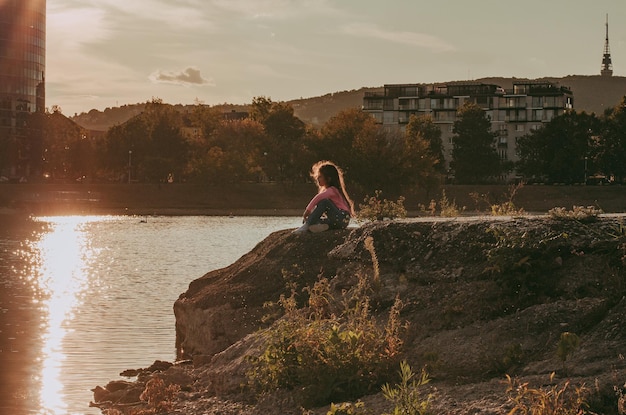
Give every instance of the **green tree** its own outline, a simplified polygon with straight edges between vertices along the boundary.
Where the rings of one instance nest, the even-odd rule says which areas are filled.
[[[403,155],[403,163],[408,174],[413,177],[415,184],[424,188],[429,194],[441,181],[442,177],[445,172],[445,161],[441,136],[441,130],[434,122],[431,116],[427,115],[423,116],[419,116],[411,115],[405,131],[405,139]]]
[[[491,123],[484,110],[475,104],[467,102],[459,110],[453,128],[453,145],[451,166],[454,171],[456,182],[460,184],[478,183],[486,181],[497,176],[501,173],[501,162],[494,146],[496,139],[496,134],[491,131]]]
[[[148,145],[145,123],[141,116],[135,116],[123,124],[115,125],[108,130],[105,136],[103,145],[105,149],[105,163],[106,167],[104,173],[109,180],[121,181],[128,180],[129,167],[138,165],[141,160],[146,153],[143,151]],[[129,152],[134,152],[132,157]]]
[[[190,142],[182,135],[182,116],[172,106],[165,104],[159,99],[155,99],[147,103],[144,112],[122,124],[111,128],[107,133],[106,138],[107,160],[111,170],[110,173],[118,179],[126,179],[129,173],[135,179],[156,182],[166,181],[170,176],[177,180],[181,178],[188,163],[190,146]]]
[[[263,168],[268,177],[273,178],[278,181],[291,181],[302,175],[304,154],[304,143],[306,135],[306,125],[294,115],[294,111],[290,104],[278,102],[272,102],[270,98],[256,97],[253,101],[250,115],[252,119],[259,122],[264,126],[266,142],[261,145],[264,163]]]
[[[251,106],[249,116],[252,120],[256,121],[262,124],[264,124],[266,120],[269,116],[272,110],[274,103],[271,98],[260,96],[258,97],[254,97]]]
[[[356,108],[341,111],[326,122],[320,130],[318,138],[309,143],[309,146],[315,155],[320,159],[332,160],[340,165],[345,171],[350,171],[354,165],[358,162],[354,149],[354,142],[358,139],[363,142],[376,140],[379,133],[379,128],[372,116]]]
[[[222,121],[213,134],[210,141],[210,146],[205,146],[200,150],[194,151],[190,163],[190,174],[194,179],[216,184],[223,183],[231,183],[245,181],[260,180],[262,176],[261,165],[263,161],[260,148],[265,139],[265,134],[262,124],[247,118],[246,120]]]
[[[626,96],[624,96],[619,104],[615,107],[606,111],[602,120],[602,129],[598,145],[598,166],[600,170],[608,176],[614,176],[615,180],[620,183],[626,178],[626,147]]]
[[[316,137],[307,143],[312,153],[320,159],[329,159],[343,167],[347,174],[347,179],[360,193],[369,194],[379,190],[393,197],[400,195],[402,191],[413,185],[428,186],[436,176],[437,156],[432,155],[432,150],[437,148],[436,142],[438,135],[426,127],[422,130],[416,127],[405,133],[387,131],[379,126],[373,117],[357,108],[342,111],[325,123]],[[429,142],[422,136],[422,131],[428,131],[429,136],[435,143]]]
[[[316,137],[308,142],[308,146],[312,153],[319,159],[331,160],[341,166],[346,173],[346,179],[351,186],[355,186],[364,193],[385,189],[386,194],[391,193],[386,185],[390,181],[386,179],[392,173],[387,169],[388,165],[384,161],[390,152],[387,148],[389,143],[372,116],[358,109],[354,108],[341,111],[326,122],[322,127]]]
[[[217,108],[199,104],[194,106],[192,111],[188,117],[189,125],[198,129],[198,138],[202,138],[205,141],[209,141],[213,133],[219,128],[223,118],[222,112]]]
[[[418,141],[424,139],[428,146],[428,151],[432,157],[434,157],[437,163],[436,166],[436,170],[441,173],[445,173],[445,159],[443,151],[442,133],[440,128],[435,124],[431,115],[420,115],[422,116],[411,115],[405,131],[408,139]]]
[[[41,156],[43,163],[41,169],[55,179],[73,181],[84,176],[93,176],[96,170],[95,153],[95,146],[88,136],[87,131],[63,115],[59,110],[45,115],[44,126],[45,132],[42,145]]]
[[[140,177],[151,182],[164,182],[171,178],[175,180],[180,180],[184,168],[187,163],[188,151],[188,143],[182,135],[180,119],[179,115],[172,108],[169,111],[157,114],[154,119],[149,119],[148,130],[148,147],[145,149],[146,153],[141,159],[143,161],[138,170]]]
[[[593,169],[595,134],[598,128],[598,120],[593,114],[577,113],[572,111],[555,118],[540,129],[536,130],[518,139],[517,151],[519,158],[516,170],[526,178],[537,178],[552,183],[579,183],[583,181],[588,170]]]

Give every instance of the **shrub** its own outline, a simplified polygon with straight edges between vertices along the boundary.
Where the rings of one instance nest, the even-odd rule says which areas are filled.
[[[433,199],[432,198],[427,208],[424,204],[418,204],[418,210],[421,212],[430,216],[435,216],[436,212],[437,202]]]
[[[569,381],[567,381],[561,386],[557,385],[553,385],[546,389],[536,388],[531,388],[528,383],[521,383],[507,375],[507,379],[508,383],[507,392],[509,396],[509,401],[513,404],[513,408],[508,414],[513,415],[517,413],[527,415],[578,415],[583,414],[587,406],[586,400],[588,391],[584,384],[571,390]],[[553,372],[550,377],[550,382],[553,382],[554,376]]]
[[[513,343],[504,347],[499,356],[491,358],[492,370],[496,373],[502,374],[509,373],[516,368],[524,363],[525,359],[527,358],[527,354],[520,343]]]
[[[460,213],[466,208],[459,208],[454,200],[450,201],[447,197],[445,190],[442,191],[442,196],[439,202],[440,210],[440,216],[445,217],[456,217],[460,215]]]
[[[400,196],[395,202],[384,199],[381,200],[382,191],[376,190],[374,196],[366,196],[364,200],[365,204],[359,204],[359,211],[357,214],[357,219],[365,221],[381,221],[385,219],[405,218],[407,213],[404,204],[405,197]]]
[[[524,187],[524,182],[508,186],[508,192],[504,194],[505,201],[500,203],[492,200],[495,199],[488,194],[480,194],[476,192],[472,192],[469,194],[476,204],[476,209],[479,210],[479,204],[486,204],[490,209],[491,215],[496,216],[521,216],[526,214],[523,208],[517,208],[513,201],[518,191]]]
[[[259,392],[270,392],[280,389],[298,389],[304,406],[314,406],[354,399],[372,391],[388,379],[398,358],[402,344],[401,333],[403,326],[399,321],[399,314],[403,304],[398,298],[392,307],[386,325],[381,325],[371,313],[368,294],[372,288],[366,278],[360,277],[357,284],[350,292],[343,292],[341,303],[333,304],[329,281],[321,279],[311,288],[307,289],[309,296],[308,307],[297,309],[294,290],[289,297],[282,297],[279,301],[285,312],[284,316],[264,332],[265,344],[261,355],[252,359],[253,368],[247,375]]]
[[[348,402],[337,404],[332,403],[329,410],[326,415],[353,415],[366,414],[367,412],[364,408],[364,403],[360,401],[353,403]]]
[[[419,376],[415,374],[407,362],[404,361],[400,363],[400,383],[392,388],[389,384],[385,384],[382,388],[383,394],[385,398],[394,404],[394,409],[392,413],[384,415],[423,415],[427,414],[432,396],[430,395],[423,399],[419,389],[430,381],[427,373],[423,368]]]
[[[602,210],[596,208],[592,206],[582,207],[584,206],[573,206],[573,210],[568,210],[563,207],[556,207],[549,210],[548,213],[549,216],[555,219],[568,220],[576,220],[582,222],[593,222],[597,219],[599,215],[603,213]]]
[[[568,357],[579,347],[580,343],[580,339],[575,333],[567,332],[561,333],[559,341],[557,345],[557,355],[563,363],[563,369],[566,370],[565,364]]]

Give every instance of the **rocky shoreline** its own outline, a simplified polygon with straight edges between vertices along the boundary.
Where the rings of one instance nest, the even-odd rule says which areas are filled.
[[[402,353],[414,368],[426,367],[433,378],[426,391],[432,394],[433,414],[502,414],[512,407],[506,393],[506,374],[539,387],[568,382],[590,386],[592,404],[604,414],[618,414],[618,405],[625,405],[615,393],[626,383],[626,325],[622,324],[626,311],[626,234],[623,216],[591,217],[581,219],[541,217],[390,221],[368,224],[355,229],[300,235],[284,230],[272,234],[232,265],[209,273],[190,284],[174,305],[179,363],[156,362],[151,368],[130,372],[137,380],[125,383],[116,382],[94,390],[94,403],[106,413],[128,413],[146,406],[150,380],[160,379],[170,392],[167,414],[303,414],[294,392],[284,391],[259,398],[247,385],[248,357],[259,353],[264,338],[259,330],[272,322],[263,322],[263,304],[285,294],[284,270],[297,273],[299,287],[313,284],[319,277],[329,278],[336,296],[352,285],[356,274],[373,276],[372,256],[363,243],[368,238],[373,238],[382,287],[372,298],[376,313],[385,316],[394,297],[399,296],[408,304],[400,316],[409,324]],[[563,362],[556,353],[560,334],[569,331],[580,337],[580,346]],[[380,393],[360,398],[372,415],[390,411],[389,403]],[[308,408],[308,414],[326,414],[328,407]]]

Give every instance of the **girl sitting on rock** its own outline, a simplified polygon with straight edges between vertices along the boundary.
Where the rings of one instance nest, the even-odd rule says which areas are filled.
[[[311,177],[316,181],[318,189],[317,195],[310,201],[305,210],[303,216],[303,225],[293,233],[320,232],[330,229],[345,229],[348,225],[352,216],[354,216],[354,205],[346,191],[343,178],[343,173],[340,168],[330,161],[320,161],[312,166]]]

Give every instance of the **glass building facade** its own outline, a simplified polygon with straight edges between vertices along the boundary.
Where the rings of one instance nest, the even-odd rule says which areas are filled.
[[[0,0],[0,176],[11,178],[27,178],[37,173],[41,162],[42,122],[45,111],[45,63],[46,21],[46,0]]]

